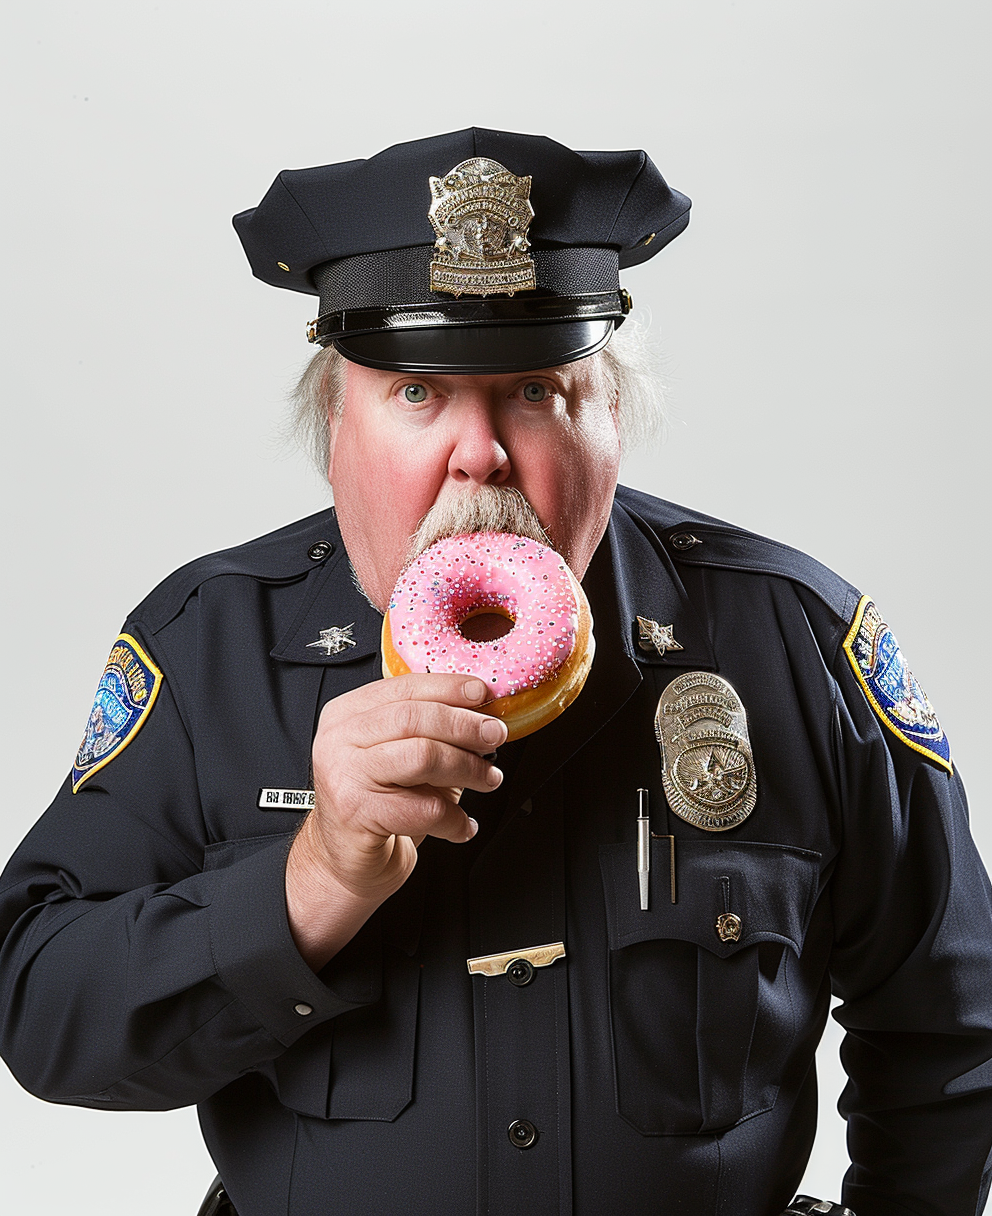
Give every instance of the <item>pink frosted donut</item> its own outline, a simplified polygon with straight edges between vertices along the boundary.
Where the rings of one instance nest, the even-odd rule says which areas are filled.
[[[511,534],[487,532],[450,537],[431,546],[403,572],[393,592],[383,625],[383,667],[385,676],[419,672],[470,674],[482,678],[492,693],[485,710],[506,720],[511,740],[532,732],[560,713],[579,693],[591,666],[594,647],[588,601],[560,554],[530,539]],[[467,620],[484,614],[504,617],[512,624],[507,633],[489,640],[473,640],[462,631]]]

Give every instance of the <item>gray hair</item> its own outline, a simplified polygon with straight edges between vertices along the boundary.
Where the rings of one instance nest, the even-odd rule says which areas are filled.
[[[617,401],[621,445],[624,452],[655,439],[663,432],[666,420],[666,385],[660,368],[661,357],[648,332],[647,325],[636,317],[628,317],[607,346],[599,353],[600,365],[610,397]],[[292,431],[300,445],[309,453],[322,476],[326,476],[329,457],[329,413],[340,415],[344,403],[347,361],[332,345],[313,355],[292,393],[293,412]]]

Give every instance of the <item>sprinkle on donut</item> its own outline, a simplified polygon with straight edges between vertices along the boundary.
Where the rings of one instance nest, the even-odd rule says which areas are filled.
[[[553,678],[569,658],[575,645],[579,610],[566,564],[558,553],[530,539],[506,533],[473,533],[440,540],[413,561],[397,582],[387,614],[395,650],[412,672],[475,674],[486,681],[492,699],[514,695]],[[488,641],[471,641],[460,629],[468,618],[488,612],[506,617],[513,624],[508,633]]]

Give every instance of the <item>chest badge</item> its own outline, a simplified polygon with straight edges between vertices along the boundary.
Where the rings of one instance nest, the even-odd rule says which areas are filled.
[[[350,646],[354,648],[357,644],[352,635],[353,623],[343,627],[335,626],[320,630],[319,637],[316,641],[307,644],[307,648],[324,648],[325,655],[332,655],[340,653]]]
[[[662,693],[655,716],[655,729],[661,752],[663,787],[671,809],[688,823],[708,831],[723,831],[738,826],[754,809],[757,793],[756,773],[747,730],[746,713],[738,694],[726,680],[710,672],[688,672],[674,679]]]

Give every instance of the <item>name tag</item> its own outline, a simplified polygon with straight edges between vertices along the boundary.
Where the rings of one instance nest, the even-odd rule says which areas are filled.
[[[257,805],[259,809],[268,810],[308,811],[313,808],[315,801],[315,794],[313,790],[300,789],[261,788],[259,792]]]

